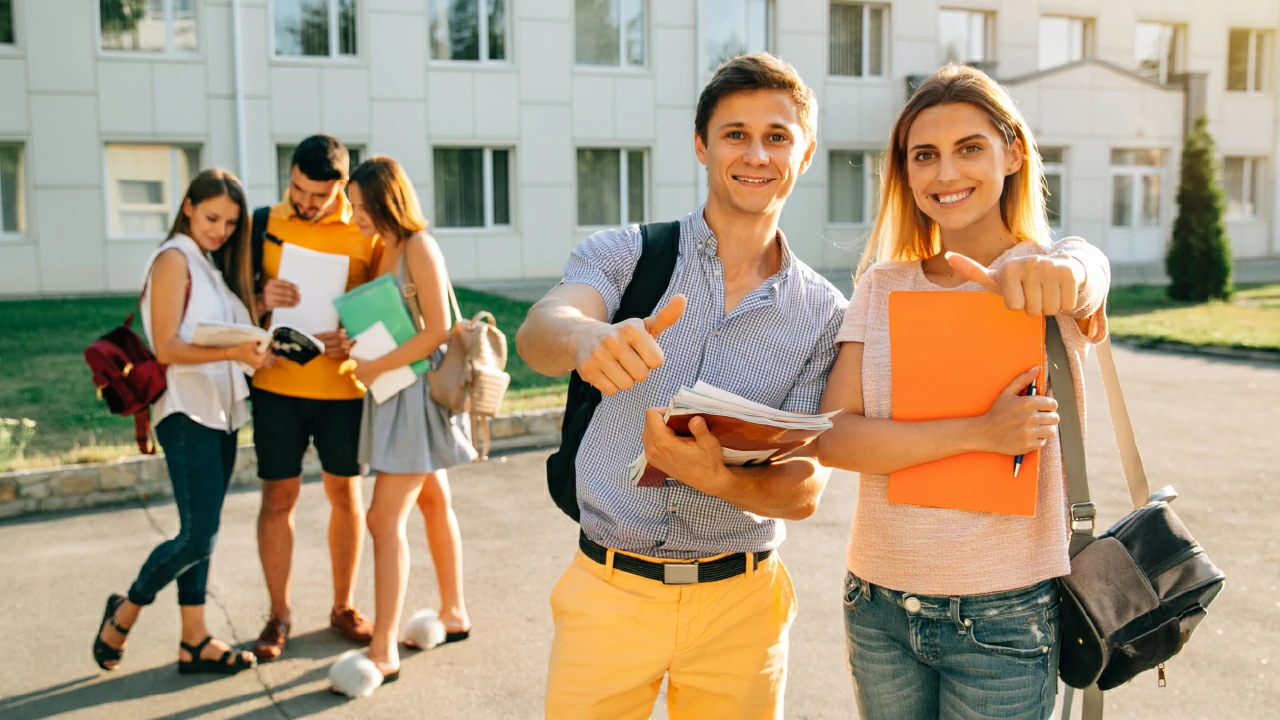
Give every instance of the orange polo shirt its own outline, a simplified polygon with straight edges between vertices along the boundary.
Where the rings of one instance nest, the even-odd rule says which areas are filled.
[[[281,240],[313,251],[343,255],[349,258],[347,289],[352,289],[371,280],[379,263],[383,247],[382,240],[365,238],[352,222],[352,209],[344,193],[339,196],[341,204],[337,211],[315,221],[305,220],[297,216],[287,197],[271,209],[266,231]],[[365,392],[350,373],[340,373],[340,361],[322,355],[303,365],[277,358],[274,367],[259,369],[253,377],[254,386],[262,390],[287,396],[324,400],[360,399]],[[283,246],[269,241],[264,243],[263,270],[265,278],[276,278]]]

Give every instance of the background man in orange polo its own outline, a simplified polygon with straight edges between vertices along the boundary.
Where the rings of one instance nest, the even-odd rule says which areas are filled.
[[[322,466],[324,488],[331,505],[328,539],[332,564],[334,599],[330,620],[331,626],[353,641],[368,643],[373,625],[353,606],[353,587],[363,536],[358,443],[364,391],[351,374],[340,371],[351,344],[344,331],[338,329],[316,336],[325,343],[326,353],[303,365],[281,360],[255,374],[253,385],[254,437],[263,495],[258,524],[259,552],[271,601],[271,616],[252,650],[261,661],[275,659],[283,652],[291,627],[290,585],[294,538],[293,509],[299,496],[303,455],[313,441]],[[317,134],[302,141],[294,152],[289,188],[283,201],[270,209],[262,255],[262,276],[265,280],[258,306],[266,311],[298,304],[299,288],[277,278],[283,243],[349,257],[347,289],[366,283],[377,266],[382,241],[365,239],[351,220],[352,210],[343,191],[349,174],[349,151],[334,137]]]

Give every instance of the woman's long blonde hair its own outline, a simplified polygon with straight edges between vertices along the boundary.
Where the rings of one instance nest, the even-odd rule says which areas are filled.
[[[907,179],[907,142],[909,129],[920,113],[931,107],[953,103],[967,103],[982,111],[1010,147],[1020,139],[1025,150],[1020,170],[1005,178],[1000,203],[1002,221],[1018,241],[1047,242],[1050,236],[1044,197],[1043,165],[1030,129],[1005,89],[980,70],[971,67],[951,64],[941,68],[920,85],[902,110],[893,128],[887,152],[883,154],[878,215],[857,270],[858,277],[871,262],[888,260],[915,261],[926,259],[942,251],[937,224],[918,208]]]

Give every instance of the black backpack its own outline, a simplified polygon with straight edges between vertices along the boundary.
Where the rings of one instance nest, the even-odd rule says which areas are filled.
[[[259,292],[265,283],[263,267],[264,243],[267,239],[277,244],[282,244],[281,240],[266,232],[271,206],[265,206],[255,209],[252,215],[251,236],[252,268],[254,287]]]
[[[652,313],[669,285],[678,254],[680,231],[680,222],[642,224],[642,251],[631,280],[620,301],[619,308],[610,321],[616,323],[635,318],[646,318]],[[558,507],[576,522],[580,519],[576,490],[576,459],[580,445],[596,408],[602,400],[601,391],[585,383],[575,370],[570,377],[559,449],[549,457],[546,464],[548,491]]]

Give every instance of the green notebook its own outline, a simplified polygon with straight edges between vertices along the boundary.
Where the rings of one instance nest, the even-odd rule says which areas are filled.
[[[414,336],[417,331],[402,298],[401,290],[393,275],[387,274],[352,290],[334,300],[340,319],[349,336],[354,337],[381,320],[398,345],[402,345]],[[429,369],[429,360],[423,359],[409,365],[420,376]]]

